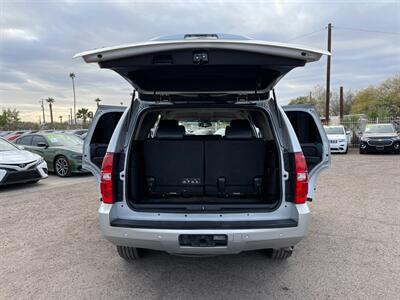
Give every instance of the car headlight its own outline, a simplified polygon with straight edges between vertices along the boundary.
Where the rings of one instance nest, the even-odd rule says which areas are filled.
[[[43,163],[44,161],[44,160],[41,156],[36,163],[36,165],[39,165]]]
[[[369,140],[368,139],[367,137],[361,137],[361,141],[365,142]]]
[[[393,137],[392,140],[395,141],[400,141],[400,136],[396,136],[398,137]]]
[[[81,160],[82,160],[82,155],[80,154],[72,154],[71,157],[72,159]]]

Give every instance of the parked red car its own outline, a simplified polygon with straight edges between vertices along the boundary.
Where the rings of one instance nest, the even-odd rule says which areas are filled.
[[[7,139],[9,141],[13,141],[21,135],[25,133],[24,131],[15,131],[11,133],[6,136],[5,135],[5,139]]]

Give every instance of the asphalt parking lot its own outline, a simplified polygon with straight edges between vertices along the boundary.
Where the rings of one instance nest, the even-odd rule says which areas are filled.
[[[202,258],[177,257],[154,251],[148,252],[144,259],[133,263],[128,263],[119,258],[114,247],[102,238],[97,224],[97,213],[98,203],[94,178],[87,175],[63,179],[53,176],[37,184],[3,188],[0,192],[0,299],[105,299],[128,298],[152,299],[189,298],[218,299],[261,299],[272,298],[307,299],[399,299],[400,288],[400,157],[392,155],[360,155],[352,150],[348,155],[334,155],[331,169],[321,176],[312,206],[313,217],[309,235],[295,249],[294,255],[286,261],[274,261],[267,259],[262,252],[250,252],[236,255]]]

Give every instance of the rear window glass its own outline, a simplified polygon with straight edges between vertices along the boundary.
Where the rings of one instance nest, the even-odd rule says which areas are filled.
[[[191,120],[178,120],[178,125],[185,127],[185,135],[190,136],[197,136],[216,135],[224,137],[226,128],[230,125],[230,120],[195,120],[189,119]],[[158,116],[155,124],[150,130],[148,137],[154,137],[158,127],[159,121],[160,123],[161,116]],[[260,129],[252,123],[252,126],[254,131],[255,137],[260,138],[263,136]]]
[[[229,126],[229,122],[225,121],[193,121],[187,120],[189,121],[179,121],[179,125],[184,126],[186,135],[216,135],[225,136],[225,130],[226,126]]]

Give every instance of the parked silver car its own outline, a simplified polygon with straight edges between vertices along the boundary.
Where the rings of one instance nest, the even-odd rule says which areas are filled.
[[[24,150],[21,146],[18,147],[11,143],[0,137],[0,186],[18,183],[35,182],[48,177],[47,173],[48,173],[47,165],[43,158],[40,156]]]
[[[118,254],[125,259],[136,259],[143,253],[143,249],[154,249],[182,255],[210,255],[236,253],[247,250],[266,249],[268,254],[275,258],[286,258],[292,254],[293,248],[307,233],[310,217],[307,200],[311,201],[319,174],[330,165],[329,143],[319,117],[312,106],[278,106],[273,88],[284,75],[293,69],[318,60],[328,52],[248,39],[244,37],[211,34],[161,38],[149,42],[84,52],[77,55],[89,63],[98,63],[100,67],[116,71],[130,83],[138,93],[128,108],[105,106],[99,106],[84,143],[84,166],[98,178],[101,200],[99,215],[101,229],[105,237],[117,246]],[[225,135],[199,134],[186,128],[194,122],[214,129],[219,124],[226,124]]]

